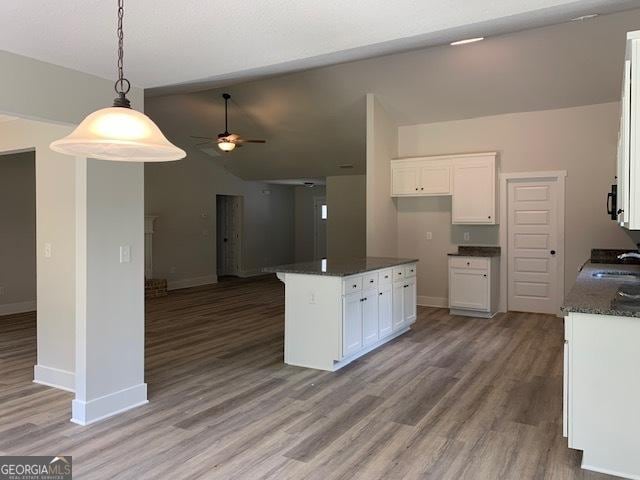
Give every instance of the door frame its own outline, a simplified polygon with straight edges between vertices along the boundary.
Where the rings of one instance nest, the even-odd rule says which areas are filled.
[[[506,173],[499,173],[500,210],[499,215],[500,224],[499,241],[501,249],[500,262],[500,289],[499,312],[508,312],[508,201],[508,185],[510,181],[519,180],[546,181],[555,181],[557,186],[557,227],[558,239],[556,248],[557,252],[557,272],[560,294],[557,298],[556,315],[562,317],[560,310],[564,303],[565,287],[565,187],[567,173],[567,170],[549,171]]]

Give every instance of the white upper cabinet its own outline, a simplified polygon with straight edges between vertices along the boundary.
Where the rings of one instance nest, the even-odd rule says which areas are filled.
[[[397,166],[397,168],[392,169],[391,175],[392,181],[392,189],[393,195],[417,195],[419,190],[418,185],[419,168],[415,165],[406,165],[404,166]]]
[[[456,162],[453,168],[453,176],[454,194],[452,200],[452,224],[496,224],[496,180],[495,157],[486,157],[481,159],[463,160]]]
[[[400,197],[452,195],[452,224],[497,224],[497,175],[496,152],[489,153],[468,154],[400,159],[391,162],[391,196]]]
[[[617,205],[618,221],[620,225],[631,230],[640,230],[640,142],[639,120],[640,110],[640,55],[640,31],[627,33],[627,39],[626,56],[623,71],[623,81],[621,97],[621,109],[617,161]]]

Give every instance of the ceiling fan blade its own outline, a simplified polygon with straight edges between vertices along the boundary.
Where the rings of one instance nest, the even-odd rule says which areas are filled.
[[[190,136],[190,138],[200,139],[215,140],[215,139],[211,137],[197,136]]]
[[[250,139],[240,139],[235,142],[236,143],[262,143],[262,144],[266,143],[266,140]]]

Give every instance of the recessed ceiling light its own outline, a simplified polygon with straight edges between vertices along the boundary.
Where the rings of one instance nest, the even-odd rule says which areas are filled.
[[[461,40],[449,43],[453,46],[460,45],[477,42],[484,40],[484,37],[475,37],[477,38],[473,38]]]
[[[590,14],[584,15],[577,17],[571,19],[572,22],[575,22],[589,20],[598,16],[600,15],[596,13],[594,14]]]

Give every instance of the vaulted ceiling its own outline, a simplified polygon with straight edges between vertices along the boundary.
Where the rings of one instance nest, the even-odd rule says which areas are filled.
[[[365,171],[365,94],[374,93],[398,124],[403,125],[460,119],[507,113],[550,109],[617,101],[619,97],[626,32],[640,27],[640,9],[603,16],[588,21],[567,23],[491,37],[482,42],[456,47],[448,45],[417,50],[246,82],[218,89],[146,98],[146,110],[172,139],[192,154],[202,154],[189,135],[215,135],[223,130],[222,91],[233,94],[230,112],[230,129],[248,137],[267,138],[267,145],[248,145],[225,156],[211,157],[211,161],[223,163],[228,170],[245,179],[320,177]],[[338,166],[347,163],[355,165],[352,171],[341,170]]]
[[[441,44],[457,37],[480,32],[489,35],[554,23],[587,13],[608,13],[637,6],[638,0],[463,0],[393,0],[271,0],[249,1],[197,0],[137,0],[126,2],[125,31],[126,73],[133,84],[145,88],[199,82],[236,80],[262,74],[296,70],[429,45]],[[116,0],[21,0],[0,2],[0,49],[108,78],[114,77]]]

